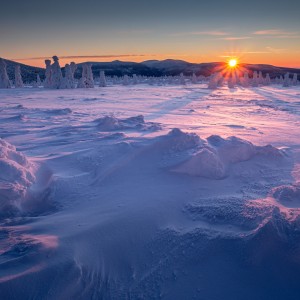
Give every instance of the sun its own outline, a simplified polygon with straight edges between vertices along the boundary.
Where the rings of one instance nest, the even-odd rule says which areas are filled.
[[[230,59],[228,62],[229,67],[232,68],[236,67],[238,63],[237,59]]]

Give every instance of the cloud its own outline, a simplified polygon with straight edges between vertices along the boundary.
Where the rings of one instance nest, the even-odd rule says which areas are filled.
[[[241,52],[236,52],[232,53],[229,55],[220,55],[219,57],[227,58],[229,57],[240,56],[246,54],[266,54],[271,52],[267,51],[239,51]]]
[[[251,39],[252,37],[245,36],[243,37],[226,37],[220,38],[218,39],[230,41],[241,40]]]
[[[279,54],[283,53],[287,51],[287,49],[281,48],[266,47],[267,50],[271,53]]]
[[[222,55],[219,57],[224,57],[224,58],[236,56],[239,56],[247,54],[272,54],[270,53],[277,54],[281,54],[289,50],[287,49],[281,48],[265,47],[265,50],[253,51],[244,51],[234,52],[229,55]]]
[[[217,30],[213,30],[211,31],[194,31],[190,32],[174,33],[170,35],[175,36],[188,36],[186,35],[194,36],[198,36],[196,35],[202,36],[208,35],[206,36],[223,36],[230,35],[230,33],[222,31]]]
[[[282,35],[286,36],[293,35],[297,34],[297,32],[292,32],[286,31],[279,29],[271,29],[269,30],[262,30],[253,32],[253,34],[258,35]]]
[[[107,55],[82,55],[64,56],[59,56],[60,59],[80,59],[85,58],[83,59],[96,58],[115,58],[134,57],[155,56],[157,55],[153,54],[119,54],[117,55],[111,54]],[[20,60],[18,61],[27,60],[37,60],[48,59],[51,57],[47,56],[42,56],[44,57],[39,57],[21,58],[15,58],[11,60]]]

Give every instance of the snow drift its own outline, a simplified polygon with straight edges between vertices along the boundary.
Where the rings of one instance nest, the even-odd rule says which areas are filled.
[[[25,195],[27,190],[35,181],[35,177],[36,165],[32,162],[24,155],[17,151],[15,147],[4,140],[0,138],[0,206],[0,216],[6,214],[11,211],[12,208],[16,208],[18,205],[18,200],[22,199]]]
[[[298,183],[299,184],[289,185],[285,185],[277,187],[272,190],[272,195],[276,200],[282,204],[287,207],[292,207],[299,208],[300,206],[300,184]]]
[[[169,132],[166,136],[161,137],[155,147],[170,153],[174,152],[178,153],[181,152],[181,159],[185,160],[179,163],[176,167],[172,169],[173,171],[190,175],[204,177],[212,179],[221,179],[227,176],[227,172],[231,165],[241,162],[250,160],[258,156],[263,156],[269,159],[276,157],[280,158],[284,155],[280,150],[270,145],[264,146],[254,146],[251,142],[238,138],[234,136],[224,139],[216,135],[211,136],[205,140],[202,139],[194,133],[185,133],[176,128]]]
[[[97,123],[97,128],[101,131],[114,131],[119,130],[134,129],[142,131],[154,131],[161,130],[161,125],[157,123],[151,122],[145,122],[144,117],[145,116],[140,115],[133,117],[122,119],[120,119],[112,115],[113,116],[105,116],[97,119],[93,122]]]

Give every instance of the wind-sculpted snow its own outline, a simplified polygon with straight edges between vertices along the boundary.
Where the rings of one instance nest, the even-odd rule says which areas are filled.
[[[0,216],[9,213],[12,208],[18,208],[18,201],[24,197],[28,188],[34,183],[35,179],[35,172],[36,166],[30,161],[21,153],[17,151],[15,147],[4,140],[0,138]]]
[[[139,115],[137,116],[124,119],[120,119],[115,117],[116,116],[105,116],[94,121],[97,125],[98,130],[103,131],[109,131],[124,130],[133,129],[141,131],[157,131],[162,129],[160,124],[152,122],[145,122],[144,117],[145,116]]]
[[[277,187],[272,190],[272,195],[278,202],[287,207],[293,208],[300,208],[300,183],[293,185],[286,185]]]
[[[300,178],[299,123],[299,87],[284,89],[272,86],[261,86],[257,88],[240,88],[209,90],[206,84],[171,86],[126,85],[109,88],[51,90],[22,88],[0,90],[1,114],[0,120],[1,154],[0,176],[1,180],[0,199],[1,206],[0,221],[0,299],[161,299],[165,300],[190,299],[275,299],[298,300],[300,292],[300,226],[299,183]],[[262,107],[257,101],[265,101],[277,109]]]
[[[173,129],[165,138],[164,146],[168,145],[168,150],[172,150],[181,151],[193,148],[194,151],[190,153],[187,159],[176,167],[173,171],[190,175],[204,177],[214,179],[221,179],[227,176],[231,165],[237,163],[250,160],[255,157],[264,156],[269,158],[276,157],[280,159],[284,154],[279,150],[270,145],[264,146],[256,146],[249,142],[233,136],[226,139],[224,139],[219,136],[210,136],[206,141],[202,140],[194,134],[183,133],[178,129]]]
[[[60,109],[52,109],[44,110],[43,112],[47,114],[54,115],[54,116],[57,115],[67,115],[72,113],[72,110],[69,108],[64,108]]]
[[[182,151],[191,149],[196,148],[202,145],[203,141],[201,140],[199,136],[193,133],[186,133],[177,128],[173,128],[167,135],[162,136],[158,138],[158,142],[155,145],[158,149],[169,153],[174,152],[180,152]]]

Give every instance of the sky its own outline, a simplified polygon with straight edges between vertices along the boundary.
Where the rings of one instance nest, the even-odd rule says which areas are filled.
[[[192,62],[214,62],[227,60],[229,56],[238,57],[242,63],[260,63],[291,67],[300,67],[300,0],[251,0],[247,1],[235,0],[212,1],[188,0],[125,0],[77,0],[69,1],[15,0],[2,2],[0,10],[0,57],[36,66],[44,66],[44,59],[58,55],[62,65],[71,61],[79,62],[88,61],[111,61],[116,59],[126,61],[142,61],[152,59],[180,59]]]

